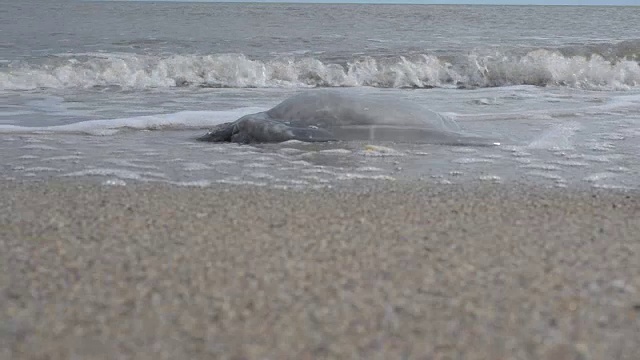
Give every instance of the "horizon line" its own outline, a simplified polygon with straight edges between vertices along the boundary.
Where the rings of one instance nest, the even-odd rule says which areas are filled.
[[[310,1],[290,0],[82,0],[93,2],[164,2],[187,3],[233,3],[262,4],[266,3],[277,4],[347,4],[374,5],[459,5],[482,6],[569,6],[580,7],[585,6],[608,7],[631,7],[640,6],[640,4],[616,3],[612,4],[608,3],[596,4],[598,3],[586,4],[574,4],[565,2],[556,4],[542,3],[515,3],[511,2],[503,3],[494,1],[480,2],[482,3],[467,1],[448,2],[436,1],[419,1],[403,0],[401,1],[387,0],[314,0]]]

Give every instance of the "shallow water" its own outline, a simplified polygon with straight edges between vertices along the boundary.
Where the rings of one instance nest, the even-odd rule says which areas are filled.
[[[356,142],[256,144],[250,145],[201,143],[194,140],[212,123],[231,119],[262,108],[181,112],[159,116],[145,116],[89,123],[57,126],[34,131],[24,127],[16,128],[3,127],[5,133],[1,135],[3,178],[91,177],[106,184],[125,184],[132,181],[158,181],[190,186],[206,186],[217,183],[239,183],[294,188],[338,186],[362,179],[386,181],[419,180],[443,184],[469,182],[529,182],[559,187],[582,186],[617,188],[638,188],[640,141],[640,94],[632,91],[620,93],[582,91],[521,86],[504,88],[463,91],[440,89],[425,91],[399,91],[406,97],[435,109],[459,122],[464,129],[501,138],[505,141],[497,147],[460,147],[382,142]],[[236,97],[225,94],[228,105],[245,101],[255,91],[237,91]],[[272,89],[268,95],[274,98],[286,97],[290,91],[283,91],[278,97]],[[212,98],[222,91],[203,90]],[[359,89],[374,94],[387,90]],[[250,103],[260,103],[259,93]],[[174,97],[173,102],[188,101],[189,97],[181,100]],[[118,109],[117,101],[108,105]],[[458,111],[442,111],[450,108]]]
[[[209,186],[221,182],[292,188],[348,186],[363,181],[420,181],[443,184],[473,182],[525,182],[554,187],[594,187],[632,189],[640,188],[640,42],[635,25],[640,19],[637,8],[603,7],[366,6],[348,5],[129,3],[95,2],[70,5],[35,1],[11,4],[0,15],[6,36],[0,48],[0,179],[89,179],[113,186],[149,180],[187,186]],[[378,142],[289,143],[252,145],[198,143],[194,140],[212,126],[269,108],[310,87],[348,87],[346,91],[376,98],[386,94],[412,101],[455,121],[466,131],[502,140],[499,147],[458,147]],[[54,14],[37,25],[32,20],[43,11]],[[358,23],[348,15],[358,13]]]

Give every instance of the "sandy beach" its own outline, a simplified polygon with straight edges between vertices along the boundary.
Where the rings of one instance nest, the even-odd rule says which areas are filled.
[[[640,195],[636,192],[548,189],[521,185],[443,186],[389,183],[342,190],[289,191],[250,187],[181,188],[147,184],[108,187],[86,182],[0,182],[0,358],[9,359],[637,359],[640,340]]]

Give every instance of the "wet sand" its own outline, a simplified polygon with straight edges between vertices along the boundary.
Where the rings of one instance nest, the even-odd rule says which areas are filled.
[[[161,185],[104,186],[78,182],[0,183],[0,359],[548,359],[637,359],[640,340],[640,194],[608,191],[549,189],[521,185],[443,186],[386,183],[350,189],[297,192],[250,187],[179,188]]]

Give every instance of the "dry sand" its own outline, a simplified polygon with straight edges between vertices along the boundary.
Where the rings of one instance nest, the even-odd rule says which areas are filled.
[[[0,182],[0,358],[13,359],[474,359],[638,359],[640,352],[640,195],[636,193],[597,192],[500,185],[468,187],[389,184],[363,189],[296,192],[240,187],[190,189],[156,185],[108,187],[84,183],[22,183]]]

